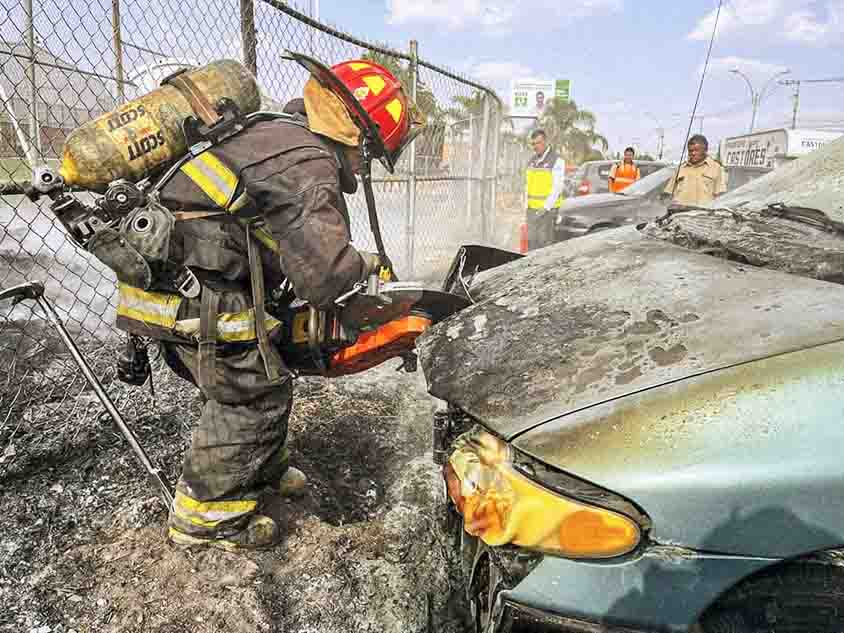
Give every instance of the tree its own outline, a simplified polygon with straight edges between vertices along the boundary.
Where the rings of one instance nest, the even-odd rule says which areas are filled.
[[[550,143],[560,149],[567,159],[577,163],[583,162],[587,160],[601,160],[608,147],[607,139],[595,131],[596,119],[594,114],[587,110],[578,108],[574,101],[565,101],[554,99],[546,107],[539,120],[539,126],[544,129]]]

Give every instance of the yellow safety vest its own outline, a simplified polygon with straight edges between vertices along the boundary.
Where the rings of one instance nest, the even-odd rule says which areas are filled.
[[[545,208],[545,202],[553,189],[553,174],[552,169],[531,167],[526,170],[526,188],[528,200],[528,208],[534,210],[541,210]],[[560,208],[563,198],[562,193],[559,198],[555,201],[553,208]]]

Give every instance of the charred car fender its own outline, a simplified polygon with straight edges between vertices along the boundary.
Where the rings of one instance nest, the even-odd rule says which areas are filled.
[[[651,540],[693,549],[749,557],[792,558],[844,544],[844,498],[841,493],[844,470],[839,451],[844,442],[844,427],[841,423],[844,376],[844,342],[836,342],[754,361],[666,384],[580,410],[539,426],[513,440],[514,446],[532,457],[634,501],[652,518]]]
[[[694,625],[702,613],[722,594],[744,578],[776,562],[768,559],[702,554],[687,551],[685,555],[671,555],[657,549],[639,558],[615,563],[593,563],[546,556],[528,576],[513,588],[498,593],[499,615],[497,631],[512,633],[520,631],[592,631],[604,633],[608,631],[652,631],[656,629],[684,632]]]

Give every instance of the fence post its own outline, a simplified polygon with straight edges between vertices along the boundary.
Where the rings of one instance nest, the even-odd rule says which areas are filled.
[[[120,0],[112,0],[112,14],[113,42],[115,54],[115,76],[117,83],[117,87],[118,103],[123,103],[125,99],[124,73],[121,29],[120,6]]]
[[[27,71],[28,78],[30,85],[31,108],[30,113],[30,136],[32,140],[30,147],[34,147],[35,150],[33,158],[35,162],[30,165],[33,166],[41,161],[42,150],[38,117],[38,93],[36,83],[36,64],[37,62],[34,39],[33,6],[33,0],[26,0],[25,5],[27,25],[26,30],[27,44],[30,61]]]
[[[473,212],[474,164],[474,141],[475,137],[474,126],[474,115],[470,110],[469,115],[469,124],[468,161],[467,195],[466,226],[467,230],[471,225]]]
[[[253,75],[257,76],[257,62],[256,39],[254,8],[253,0],[240,0],[241,28],[242,50],[243,54],[244,64],[252,73]]]
[[[480,208],[481,239],[486,241],[487,237],[488,213],[487,209],[489,205],[485,198],[488,193],[486,185],[488,176],[488,159],[490,120],[490,100],[489,95],[484,92],[482,93],[483,112],[479,161],[481,169],[479,188]]]
[[[417,200],[416,148],[416,144],[414,140],[410,146],[408,192],[408,206],[406,224],[406,248],[408,272],[408,276],[413,277],[415,270],[415,231]],[[418,84],[418,44],[417,40],[410,40],[410,94],[412,101],[416,104]]]
[[[492,160],[490,190],[490,218],[491,222],[487,225],[487,229],[493,229],[491,233],[492,240],[495,241],[495,236],[494,227],[496,223],[498,207],[497,202],[497,195],[499,172],[499,159],[501,130],[503,121],[501,115],[500,104],[497,104],[491,128],[492,138]],[[488,239],[488,235],[484,236]]]

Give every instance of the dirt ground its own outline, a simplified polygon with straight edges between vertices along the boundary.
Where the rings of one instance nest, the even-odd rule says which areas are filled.
[[[213,633],[375,631],[382,632],[461,631],[461,610],[455,607],[452,548],[437,524],[443,498],[439,476],[430,458],[430,408],[421,374],[403,374],[392,362],[364,374],[336,380],[299,379],[290,429],[291,460],[311,478],[306,498],[293,502],[267,497],[264,508],[281,523],[285,538],[275,550],[241,556],[212,550],[187,553],[169,546],[164,537],[166,512],[141,473],[124,441],[85,384],[78,384],[79,396],[67,388],[75,373],[58,344],[42,338],[41,347],[19,355],[13,381],[8,359],[1,359],[7,377],[0,384],[6,398],[0,420],[0,631],[20,633]],[[131,388],[109,378],[113,350],[91,345],[86,349],[111,393],[156,464],[174,481],[200,404],[194,389],[159,366],[155,373],[155,404],[146,388]],[[45,394],[24,408],[16,407],[7,392]]]

